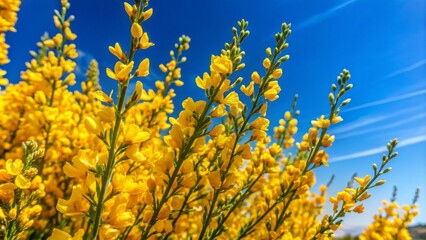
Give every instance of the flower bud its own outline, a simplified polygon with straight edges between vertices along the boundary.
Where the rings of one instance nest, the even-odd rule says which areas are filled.
[[[272,74],[272,76],[276,79],[280,78],[281,77],[283,72],[281,68],[278,68],[277,70],[276,68]]]
[[[375,185],[375,186],[379,186],[384,184],[385,182],[385,180],[379,180]]]
[[[139,23],[134,22],[131,27],[131,33],[133,38],[137,38],[141,37],[143,33],[142,28]]]
[[[265,58],[263,61],[263,65],[265,69],[269,69],[271,65],[271,62],[269,58]]]
[[[147,185],[150,192],[155,192],[156,187],[156,183],[154,179],[153,178],[149,178],[147,181]]]
[[[153,13],[153,9],[151,8],[149,9],[148,10],[143,12],[143,21],[145,21],[149,19],[149,17],[150,19]]]

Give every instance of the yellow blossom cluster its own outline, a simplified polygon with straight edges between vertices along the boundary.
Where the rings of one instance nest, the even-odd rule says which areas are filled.
[[[417,202],[419,195],[419,189],[417,189],[412,203],[411,205],[403,205],[401,208],[396,201],[396,192],[398,188],[394,187],[394,192],[392,198],[390,202],[383,200],[383,207],[379,208],[379,213],[373,216],[373,222],[364,230],[362,234],[359,238],[360,240],[381,239],[386,240],[390,239],[405,240],[410,240],[412,239],[406,227],[411,223],[412,223],[414,218],[419,214]]]
[[[360,185],[356,188],[348,187],[330,199],[334,213],[323,215],[328,185],[321,185],[317,191],[312,189],[316,181],[314,170],[329,165],[327,150],[333,143],[336,137],[327,133],[328,129],[343,120],[339,113],[351,100],[343,98],[351,88],[349,71],[343,70],[329,93],[330,112],[312,121],[310,127],[299,142],[293,138],[298,131],[296,96],[289,110],[274,128],[267,116],[268,105],[279,98],[283,63],[290,58],[284,53],[288,46],[287,39],[291,33],[290,24],[283,23],[280,30],[275,36],[276,45],[266,50],[261,69],[252,72],[248,81],[243,81],[240,70],[245,68],[243,42],[250,34],[247,21],[241,20],[232,30],[232,40],[217,54],[212,55],[206,72],[196,78],[195,83],[205,95],[201,100],[189,97],[182,101],[182,111],[174,115],[175,87],[184,86],[181,65],[187,61],[184,53],[189,50],[191,38],[183,35],[170,53],[170,61],[159,65],[165,79],[156,81],[152,89],[143,86],[152,68],[150,58],[141,57],[143,51],[154,46],[144,26],[154,13],[148,6],[148,0],[136,0],[132,3],[124,2],[124,10],[129,19],[128,34],[130,44],[126,50],[119,41],[108,48],[117,61],[106,70],[106,75],[118,85],[109,95],[102,90],[100,81],[97,61],[91,61],[80,91],[71,92],[68,87],[77,83],[75,72],[78,53],[74,41],[77,36],[70,28],[74,17],[69,15],[70,2],[61,0],[61,9],[54,14],[53,21],[59,33],[43,36],[21,76],[21,82],[8,85],[0,97],[0,186],[0,236],[6,239],[48,239],[52,240],[113,239],[330,239],[341,224],[345,214],[352,212],[361,213],[364,209],[360,202],[370,197],[369,190],[385,182],[376,178],[390,171],[386,166],[395,154],[396,140],[388,144],[388,155],[384,157],[380,167],[373,165],[374,175],[353,179]],[[407,224],[401,224],[401,232]]]
[[[21,2],[20,0],[0,0],[0,65],[3,65],[9,63],[8,52],[9,45],[6,42],[5,32],[11,31],[13,32],[17,30],[14,27],[16,23],[17,19],[17,13],[19,9]],[[0,69],[0,86],[5,85],[9,82],[5,76],[7,71]]]
[[[28,234],[27,230],[31,228],[34,222],[34,219],[38,217],[42,211],[42,207],[39,203],[39,199],[45,196],[45,187],[40,176],[36,174],[39,172],[32,164],[44,156],[44,151],[39,149],[36,141],[29,141],[22,144],[23,154],[23,159],[9,159],[0,163],[5,167],[0,170],[0,221],[3,225],[3,235],[4,239],[19,239]]]

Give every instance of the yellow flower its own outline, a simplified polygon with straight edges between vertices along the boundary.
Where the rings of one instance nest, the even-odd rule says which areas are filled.
[[[54,42],[56,46],[60,46],[63,42],[63,38],[62,34],[59,33],[55,35],[52,39]]]
[[[143,12],[143,21],[145,21],[149,19],[149,17],[150,19],[153,13],[153,9],[151,8]]]
[[[181,127],[176,124],[175,123],[172,127],[172,128],[169,133],[169,135],[164,138],[165,142],[171,147],[176,148],[181,148],[183,143],[184,137],[184,135]]]
[[[340,122],[344,120],[343,119],[341,116],[333,116],[332,121],[331,119],[331,123],[335,124]]]
[[[369,197],[372,195],[367,192],[363,193],[358,199],[360,201],[362,201],[369,198]]]
[[[211,115],[212,118],[218,118],[223,117],[226,113],[226,106],[223,104],[219,104],[218,106],[214,108],[210,115]]]
[[[14,176],[20,174],[24,166],[22,161],[20,159],[16,159],[14,160],[10,159],[6,161],[6,169],[7,173]]]
[[[252,73],[251,77],[252,81],[259,85],[260,85],[261,81],[260,75],[259,75],[257,71],[256,71]]]
[[[28,189],[31,185],[31,181],[27,178],[21,174],[19,174],[15,179],[15,184],[18,188],[23,189]]]
[[[0,208],[0,220],[3,221],[6,219],[6,215],[4,213],[3,209]]]
[[[186,188],[190,188],[194,186],[195,186],[197,179],[197,177],[195,173],[193,172],[191,173],[190,173],[184,176],[182,182],[182,186]]]
[[[110,46],[109,47],[109,51],[115,56],[121,60],[124,61],[126,60],[126,56],[123,52],[119,43],[115,43],[114,47]]]
[[[171,209],[168,203],[167,203],[163,205],[160,210],[158,215],[158,219],[161,220],[166,219],[169,215],[171,211]]]
[[[98,135],[100,135],[101,134],[103,130],[102,128],[102,124],[94,119],[88,116],[86,116],[85,119],[85,124],[86,130],[93,134]]]
[[[13,208],[9,210],[9,214],[8,214],[11,219],[16,219],[17,215],[17,210],[16,206],[14,207]]]
[[[343,200],[346,204],[350,204],[353,203],[353,199],[351,194],[346,191],[340,191],[342,192],[338,192],[337,197],[338,200]]]
[[[9,183],[11,182],[7,183],[0,184],[0,191],[5,191],[14,190],[18,187],[13,183]]]
[[[204,90],[206,90],[213,86],[214,87],[216,87],[219,83],[220,79],[220,75],[217,73],[212,73],[212,75],[211,77],[208,73],[204,73],[203,75],[203,79],[198,76],[196,78],[196,85],[200,88]]]
[[[55,42],[51,39],[46,39],[48,40],[44,40],[43,43],[44,45],[50,48],[54,48],[55,46]]]
[[[177,62],[175,60],[171,60],[170,62],[166,64],[168,69],[171,71],[172,71],[176,68]]]
[[[139,144],[133,144],[126,148],[125,154],[128,158],[139,162],[146,160],[146,158],[140,151],[140,149]]]
[[[253,121],[250,125],[250,126],[252,129],[265,130],[265,132],[268,128],[270,122],[267,118],[259,117]]]
[[[210,71],[213,72],[217,72],[223,74],[228,74],[232,73],[233,69],[232,61],[229,58],[229,57],[221,55],[222,56],[216,56],[212,55],[211,60]]]
[[[363,204],[359,204],[361,205],[357,205],[353,210],[354,212],[359,213],[363,213],[365,210]]]
[[[345,203],[343,206],[343,207],[346,212],[350,211],[350,210],[354,205],[354,203]]]
[[[244,85],[241,86],[240,89],[246,96],[250,96],[249,97],[253,95],[254,89],[254,82],[252,81],[247,87]]]
[[[330,126],[330,122],[329,119],[325,119],[324,115],[322,115],[319,119],[311,121],[311,124],[316,127],[321,128],[328,128]]]
[[[9,83],[8,79],[4,78],[5,74],[6,76],[6,71],[5,71],[1,69],[0,70],[0,86],[4,86],[8,84]],[[1,56],[0,59],[1,61]]]
[[[265,58],[263,61],[263,65],[265,69],[269,69],[271,65],[271,62],[269,58]]]
[[[103,224],[100,229],[99,231],[100,239],[102,240],[117,239],[120,234],[120,231],[116,229],[114,229],[111,225],[107,224]]]
[[[170,169],[172,169],[174,162],[174,153],[173,151],[169,151],[163,158],[157,159],[156,163],[155,161],[155,166],[162,172],[169,172]]]
[[[210,131],[209,135],[213,137],[217,137],[218,135],[223,133],[224,131],[225,133],[225,126],[222,124],[218,124],[220,125],[217,125]]]
[[[266,116],[266,112],[268,107],[268,103],[267,102],[263,104],[260,109],[259,112],[261,115],[261,116],[265,117]]]
[[[97,91],[92,93],[95,98],[102,102],[105,102],[111,104],[113,103],[113,99],[101,90],[99,90]]]
[[[109,68],[106,69],[106,75],[112,79],[117,80],[121,82],[124,82],[128,80],[129,79],[129,75],[133,69],[134,63],[133,61],[128,64],[124,64],[120,62],[117,62],[114,67],[114,71],[113,71]]]
[[[159,67],[162,72],[165,73],[169,70],[168,69],[164,64],[160,64]]]
[[[149,132],[140,130],[140,128],[135,124],[130,124],[126,126],[125,134],[124,138],[124,142],[128,144],[138,144],[142,142],[146,141],[150,138],[150,134]]]
[[[92,170],[96,169],[96,165],[99,161],[99,158],[98,153],[90,151],[91,150],[80,150],[77,155],[72,158],[72,161],[73,165],[72,165],[68,162],[66,162],[64,167],[63,170],[65,174],[69,177],[85,179],[86,178],[89,171]]]
[[[208,178],[211,186],[216,189],[219,189],[221,185],[221,178],[220,169],[217,170],[212,172],[211,171],[208,175]]]
[[[133,6],[126,2],[124,2],[124,8],[130,19],[132,19],[134,17],[136,10],[135,11],[136,5],[135,8]]]
[[[194,168],[193,164],[191,160],[187,160],[185,161],[184,161],[180,169],[180,171],[184,174],[188,174],[192,172],[193,172]]]
[[[278,81],[269,81],[268,84],[267,89],[264,94],[265,98],[271,101],[273,101],[279,98],[278,94],[280,93],[281,89],[278,83]]]
[[[175,80],[174,82],[177,87],[183,86],[184,84],[184,82],[180,80]]]
[[[134,22],[131,27],[131,33],[133,38],[137,38],[141,37],[143,33],[142,28],[140,24],[136,22]]]
[[[129,194],[120,194],[114,198],[114,204],[111,208],[111,212],[108,215],[109,222],[112,227],[118,229],[124,228],[133,224],[135,220],[135,216],[129,211],[127,209],[127,204],[129,200]]]
[[[149,75],[149,70],[150,62],[148,58],[146,58],[142,61],[141,61],[138,67],[138,68],[135,73],[136,76],[145,77]]]
[[[81,240],[84,234],[84,230],[82,229],[78,230],[73,237],[69,234],[63,231],[56,228],[54,228],[52,232],[52,235],[46,240]]]
[[[280,78],[282,76],[282,72],[283,73],[281,68],[277,68],[279,69],[275,69],[272,74],[272,76],[276,79]]]
[[[371,178],[371,176],[370,175],[366,175],[364,178],[354,177],[354,180],[359,183],[362,187],[365,187],[368,183]]]
[[[138,47],[142,49],[146,49],[154,45],[154,43],[150,42],[149,37],[147,32],[144,32],[139,42]]]
[[[88,211],[89,207],[88,203],[87,205],[87,201],[83,196],[83,189],[81,185],[77,185],[75,186],[74,186],[69,200],[62,199],[62,198],[58,200],[56,208],[59,212],[63,213],[65,217],[73,217],[84,216],[87,211]]]
[[[229,93],[225,98],[223,102],[225,104],[229,106],[231,106],[238,105],[239,101],[239,97],[237,93],[234,91],[233,91]]]
[[[325,147],[330,147],[334,141],[335,140],[335,136],[334,135],[330,136],[329,134],[325,134],[323,139],[321,143],[322,146]]]
[[[68,27],[66,27],[64,31],[66,39],[68,40],[72,40],[71,41],[76,39],[77,37],[77,35],[73,33],[72,32],[70,28]]]

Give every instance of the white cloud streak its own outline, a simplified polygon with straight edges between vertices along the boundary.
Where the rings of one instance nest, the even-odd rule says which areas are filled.
[[[350,154],[331,158],[329,162],[334,162],[350,160],[358,158],[365,157],[373,155],[380,153],[384,153],[386,152],[386,148],[387,147],[383,146],[382,147],[378,147],[362,151],[355,153]],[[421,135],[419,136],[413,137],[402,140],[401,140],[397,146],[397,148],[401,148],[403,147],[412,145],[426,141],[426,137],[425,135]]]
[[[391,124],[377,126],[366,129],[358,130],[344,134],[338,135],[338,140],[356,136],[378,131],[390,129],[404,125],[413,121],[415,121],[423,118],[426,117],[426,113],[420,113],[422,114],[415,115],[408,118],[403,118],[401,119],[403,120],[394,122],[393,120]]]
[[[359,0],[350,0],[348,1],[343,3],[328,10],[327,10],[324,12],[317,14],[298,24],[295,24],[294,27],[299,29],[304,28],[322,21],[328,17],[335,12]]]
[[[425,94],[426,94],[426,89],[421,89],[423,90],[420,90],[405,94],[398,96],[387,98],[384,99],[371,102],[357,106],[343,110],[342,112],[349,112],[357,110],[375,106],[382,105],[387,103],[399,101],[409,98],[419,96]]]
[[[382,121],[398,116],[402,116],[410,112],[418,111],[422,106],[416,106],[418,107],[413,107],[401,110],[402,111],[395,112],[390,114],[371,117],[370,117],[354,122],[345,123],[344,125],[339,126],[333,130],[332,131],[333,134],[339,134],[348,132],[352,132],[366,126]]]
[[[416,115],[409,118],[406,118],[400,121],[394,122],[390,124],[384,125],[379,126],[367,129],[362,130],[358,130],[354,132],[341,135],[339,135],[338,139],[343,139],[351,137],[365,134],[378,131],[390,129],[404,125],[413,121],[421,119],[425,117],[426,117],[426,113],[421,113],[423,114]]]
[[[384,77],[384,79],[391,78],[401,74],[404,73],[411,71],[426,64],[426,59],[421,60],[409,66],[402,68],[399,69],[395,71]]]

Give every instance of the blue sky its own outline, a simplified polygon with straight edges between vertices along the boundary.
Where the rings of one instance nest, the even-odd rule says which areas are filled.
[[[329,151],[331,166],[317,171],[318,182],[326,182],[332,173],[336,174],[336,178],[330,190],[330,195],[343,188],[354,171],[362,176],[371,172],[371,165],[375,162],[380,163],[385,144],[394,137],[400,139],[399,155],[390,165],[394,168],[386,177],[386,185],[373,191],[373,197],[366,205],[367,212],[360,216],[352,214],[345,224],[350,228],[363,225],[371,220],[371,216],[381,204],[379,199],[389,199],[394,185],[399,188],[397,200],[401,203],[410,203],[416,187],[421,187],[420,207],[421,213],[415,222],[426,222],[426,32],[425,28],[426,2],[422,0],[324,0],[320,1],[292,0],[247,1],[189,1],[153,0],[154,16],[143,26],[156,46],[144,52],[144,57],[151,57],[152,67],[168,61],[168,53],[180,35],[185,34],[192,38],[191,47],[187,53],[188,61],[183,67],[182,73],[185,86],[177,90],[179,98],[176,103],[188,96],[198,99],[202,97],[202,93],[194,84],[195,77],[207,71],[211,54],[218,54],[224,43],[231,39],[231,28],[242,18],[248,20],[251,34],[244,44],[246,69],[240,74],[247,79],[252,70],[262,71],[261,65],[265,48],[274,44],[273,36],[279,29],[282,22],[292,23],[293,32],[288,41],[290,46],[287,52],[292,57],[283,65],[284,73],[281,83],[282,91],[278,100],[269,106],[269,115],[275,125],[290,106],[294,94],[299,93],[298,107],[301,111],[298,139],[309,126],[311,120],[328,111],[328,94],[330,85],[343,68],[350,69],[354,86],[349,96],[353,100],[341,114],[345,120],[330,131],[336,135],[336,142]],[[100,63],[102,87],[107,91],[116,83],[105,76],[105,68],[113,66],[115,59],[108,52],[108,47],[118,41],[124,46],[128,45],[129,24],[120,1],[71,1],[71,13],[77,17],[71,28],[78,36],[76,43],[80,52],[78,73],[81,81],[89,60],[96,58]],[[25,0],[22,4],[16,33],[9,33],[6,38],[11,47],[9,56],[12,62],[5,66],[11,82],[19,81],[19,72],[24,69],[24,62],[30,59],[28,51],[35,49],[35,43],[45,31],[53,33],[52,13],[60,1],[42,0]],[[153,67],[151,77],[145,80],[145,86],[162,77],[161,72]]]

